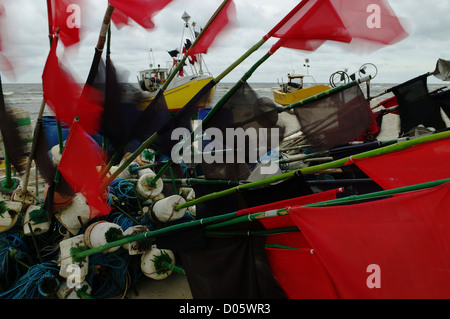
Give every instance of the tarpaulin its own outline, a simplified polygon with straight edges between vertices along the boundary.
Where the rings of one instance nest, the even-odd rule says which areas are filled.
[[[351,162],[355,164],[366,174],[384,189],[391,189],[429,182],[439,180],[450,177],[450,139],[445,139],[414,146],[407,149],[376,157],[361,159],[352,159]]]
[[[450,183],[433,188],[407,193],[376,201],[358,204],[328,207],[299,207],[290,209],[291,216],[313,248],[329,275],[339,298],[366,299],[383,299],[450,298],[450,215],[447,210],[450,199]]]

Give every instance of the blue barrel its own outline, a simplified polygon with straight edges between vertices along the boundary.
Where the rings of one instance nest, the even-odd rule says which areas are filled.
[[[198,120],[203,120],[205,118],[212,108],[210,107],[204,107],[206,108],[202,108],[198,110]]]
[[[45,131],[48,151],[54,146],[59,144],[57,123],[55,118],[51,116],[43,116],[42,119],[42,123]],[[68,126],[61,123],[63,140],[65,141],[67,139],[69,132],[69,128]]]

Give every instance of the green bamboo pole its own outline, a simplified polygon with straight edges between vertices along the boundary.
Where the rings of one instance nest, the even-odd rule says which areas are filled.
[[[239,223],[261,219],[270,218],[280,216],[284,216],[289,214],[289,210],[282,208],[284,209],[272,210],[273,211],[260,212],[242,216],[236,217],[236,218],[212,225],[209,225],[204,228],[207,230],[213,230],[219,228],[237,224]]]
[[[148,232],[131,236],[127,236],[122,239],[112,242],[102,246],[82,251],[70,253],[75,261],[79,261],[87,257],[96,253],[102,252],[107,249],[119,246],[130,243],[136,241],[148,241],[158,236],[165,234],[169,232],[182,230],[201,225],[205,225],[214,223],[233,218],[237,216],[236,212],[231,213],[218,216],[211,217],[175,225],[153,231]]]
[[[79,261],[93,254],[102,252],[108,249],[136,241],[148,241],[158,236],[176,231],[190,228],[201,225],[205,225],[205,229],[209,231],[213,231],[219,228],[245,222],[253,221],[262,219],[288,215],[289,213],[287,208],[280,209],[240,216],[235,212],[203,219],[175,225],[161,229],[140,234],[127,236],[124,238],[96,248],[71,253],[74,261]],[[380,198],[388,196],[431,188],[450,182],[450,178],[425,183],[384,191],[361,195],[351,196],[345,198],[306,205],[302,205],[302,207],[323,207],[357,203],[366,200]]]
[[[240,181],[228,180],[214,180],[195,178],[189,178],[187,179],[162,179],[164,183],[174,182],[178,184],[181,184],[181,186],[204,185],[219,185],[236,186],[242,183]]]
[[[354,195],[343,198],[323,202],[304,205],[303,207],[328,207],[332,206],[353,204],[367,200],[372,199],[380,198],[393,195],[410,192],[416,191],[424,189],[431,188],[445,184],[450,182],[450,178],[441,180],[435,181],[414,185],[399,188],[390,190],[381,191],[373,193],[360,195]]]
[[[420,145],[426,143],[440,140],[450,138],[450,131],[445,131],[447,132],[438,133],[407,141],[401,142],[374,150],[366,152],[349,157],[327,163],[309,167],[275,176],[255,182],[242,185],[219,192],[209,194],[186,203],[178,205],[174,208],[177,210],[215,199],[232,194],[240,190],[253,188],[267,185],[291,178],[299,173],[304,175],[318,172],[319,171],[345,166],[348,161],[354,159],[361,159],[375,157],[403,150],[413,146]]]
[[[7,154],[6,145],[4,145],[4,154],[5,174],[5,179],[6,180],[2,181],[2,189],[8,190],[13,189],[14,184],[13,184],[12,180],[11,163]]]

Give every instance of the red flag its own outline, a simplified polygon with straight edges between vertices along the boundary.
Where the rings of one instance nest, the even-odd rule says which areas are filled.
[[[272,35],[280,39],[270,51],[273,52],[280,47],[284,47],[303,50],[314,51],[319,47],[327,40],[332,40],[350,43],[351,38],[336,10],[329,0],[309,0],[297,9],[298,10]]]
[[[82,88],[75,80],[62,66],[56,54],[58,38],[55,37],[52,44],[42,77],[43,81],[43,91],[45,101],[53,111],[57,118],[69,126],[78,115],[80,119],[80,125],[90,134],[96,134],[100,126],[102,112],[101,93],[93,88],[88,87],[89,94],[85,94],[82,98],[80,96]]]
[[[401,299],[438,299],[450,297],[450,233],[448,229],[450,225],[450,216],[447,212],[450,199],[450,183],[430,189],[402,194],[389,198],[365,203],[319,208],[305,207],[289,209],[293,219],[314,250],[330,278],[339,298],[346,299],[384,299],[388,298]],[[298,267],[298,272],[302,272],[302,268]]]
[[[15,79],[15,75],[13,71],[14,68],[12,63],[10,59],[9,59],[5,49],[5,37],[7,37],[8,27],[6,21],[6,11],[3,5],[3,4],[0,3],[0,71],[4,72],[11,76],[14,80]]]
[[[129,19],[131,19],[143,27],[147,29],[151,29],[155,27],[155,26],[151,18],[174,0],[109,0],[109,2],[114,8],[112,19],[113,23],[119,28],[123,27],[125,25],[129,24]]]
[[[360,0],[356,1],[346,0],[330,0],[333,5],[339,14],[347,30],[353,39],[358,39],[372,42],[384,45],[392,45],[402,40],[408,36],[399,19],[389,4],[388,0]]]
[[[311,247],[304,237],[300,232],[288,232],[272,235],[267,237],[266,244],[292,247],[297,249],[266,248],[266,252],[268,257],[272,273],[286,294],[288,298],[298,299],[303,298],[336,298],[336,293],[323,267],[315,254],[311,254]],[[237,212],[238,216],[249,214],[299,206],[314,203],[336,199],[336,195],[342,189],[337,189],[295,198],[264,205],[241,210]],[[266,229],[271,229],[296,226],[290,215],[286,215],[262,219],[258,219]]]
[[[363,0],[359,1],[343,0],[309,0],[298,6],[290,16],[275,32],[267,34],[281,39],[270,50],[272,54],[280,47],[284,47],[312,51],[317,50],[326,40],[355,44],[358,49],[367,48],[367,44],[390,45],[398,42],[408,36],[406,32],[386,0]]]
[[[72,126],[58,167],[62,175],[75,191],[83,194],[91,208],[91,218],[109,214],[110,208],[103,197],[107,195],[99,193],[100,187],[102,183],[97,168],[102,166],[102,152],[101,148],[83,129],[76,121]]]
[[[354,163],[380,186],[384,189],[392,189],[449,178],[450,178],[450,138],[414,146],[404,150],[376,157],[363,159],[352,159],[348,164]]]
[[[200,38],[195,44],[189,51],[189,56],[194,56],[201,53],[207,53],[207,51],[219,34],[224,32],[227,28],[231,26],[230,22],[236,17],[236,8],[233,0],[229,0],[217,15],[211,23],[203,33]]]
[[[56,34],[58,27],[60,30],[60,38],[63,43],[66,47],[78,43],[80,40],[81,14],[81,8],[84,7],[84,0],[47,0],[51,2],[50,3],[51,16],[49,17],[49,21],[51,28],[53,34]]]

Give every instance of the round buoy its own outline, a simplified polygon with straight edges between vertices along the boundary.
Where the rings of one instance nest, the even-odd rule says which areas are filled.
[[[12,196],[13,193],[20,187],[22,183],[21,179],[16,177],[12,177],[9,186],[8,184],[6,180],[7,179],[1,179],[0,182],[0,199],[3,200],[10,200]]]
[[[76,235],[80,229],[82,225],[81,223],[87,223],[90,219],[90,215],[91,211],[86,199],[81,193],[77,193],[73,198],[70,203],[59,215],[59,219],[62,225],[66,227],[73,235]]]
[[[5,201],[4,202],[0,202],[0,212],[2,211],[4,212],[0,214],[0,233],[5,232],[12,228],[12,227],[16,225],[18,218],[18,217],[21,212],[23,204],[19,202]]]
[[[162,179],[158,179],[156,182],[156,187],[152,186],[148,181],[148,179],[154,178],[155,174],[152,170],[151,173],[143,174],[139,179],[137,183],[137,189],[139,193],[142,197],[147,199],[149,198],[153,198],[160,194],[162,192],[164,184],[163,183]]]
[[[117,224],[104,221],[100,221],[92,224],[87,228],[84,234],[85,241],[86,245],[90,248],[95,248],[120,239],[123,237],[123,231],[121,227]],[[102,252],[107,253],[116,251],[122,246],[116,246]]]
[[[52,161],[54,165],[55,166],[57,167],[58,166],[61,159],[62,155],[60,152],[60,146],[58,145],[56,145],[51,148],[50,152],[52,156]]]
[[[66,195],[57,191],[54,191],[53,198],[53,212],[56,212],[64,209],[68,207],[71,203],[74,198],[74,195]],[[46,199],[49,187],[48,183],[45,186],[43,195],[44,199]]]
[[[165,222],[177,220],[181,218],[185,215],[187,209],[183,208],[179,210],[175,210],[175,207],[186,202],[182,196],[177,195],[173,195],[162,199],[156,202],[153,206],[153,210],[151,216],[154,220],[154,222],[160,222],[165,223]]]
[[[166,278],[172,274],[172,269],[168,268],[163,265],[166,263],[175,265],[175,257],[172,251],[163,249],[159,249],[155,246],[153,246],[150,252],[145,253],[141,257],[141,269],[145,276],[155,280],[161,280]]]

